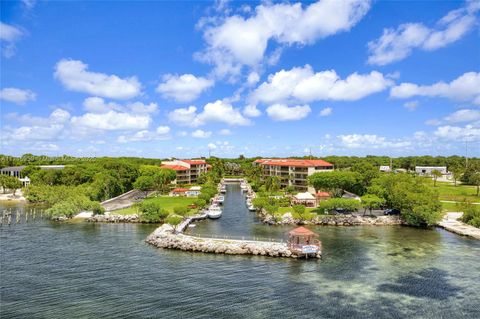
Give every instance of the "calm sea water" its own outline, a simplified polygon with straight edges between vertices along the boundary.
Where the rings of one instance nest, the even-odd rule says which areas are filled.
[[[158,249],[143,243],[146,236],[155,229],[156,225],[67,223],[31,222],[0,227],[0,318],[7,318],[362,318],[480,318],[480,243],[442,230],[424,230],[402,227],[315,227],[324,245],[325,255],[323,261],[282,259],[253,256],[231,256],[195,253]],[[245,209],[243,197],[235,185],[229,187],[223,216],[220,220],[199,222],[192,232],[208,234],[282,238],[291,227],[271,227],[260,224],[251,213]]]

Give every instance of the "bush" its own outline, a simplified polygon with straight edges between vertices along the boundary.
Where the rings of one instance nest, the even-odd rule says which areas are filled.
[[[480,228],[480,209],[479,205],[476,205],[470,204],[466,206],[462,217],[462,221],[466,223],[475,227]]]
[[[318,206],[318,212],[322,212],[326,210],[328,211],[332,211],[338,209],[343,209],[348,212],[356,211],[356,210],[360,208],[360,202],[354,199],[336,198],[332,198],[324,201],[321,201]]]
[[[199,199],[201,198],[197,199],[195,202],[195,205],[201,208],[206,206],[207,202],[205,199]]]
[[[170,214],[157,203],[153,201],[148,201],[148,200],[140,203],[139,207],[140,215],[140,220],[141,222],[152,223],[156,223],[163,222],[163,220]]]
[[[165,222],[173,226],[174,230],[176,230],[177,226],[183,221],[183,217],[178,215],[172,214],[171,214],[166,218]]]
[[[186,207],[180,206],[178,207],[174,207],[173,210],[174,214],[182,216],[186,216],[189,211],[190,210]]]

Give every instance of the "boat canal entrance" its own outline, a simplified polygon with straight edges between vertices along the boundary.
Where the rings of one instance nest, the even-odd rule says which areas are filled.
[[[222,206],[223,212],[221,218],[214,220],[210,219],[194,222],[195,227],[192,227],[187,230],[187,234],[197,234],[203,236],[216,236],[239,237],[243,236],[248,237],[271,237],[271,232],[265,232],[265,225],[258,220],[255,212],[249,211],[246,205],[246,199],[245,195],[241,190],[239,183],[226,183],[226,190],[225,199]],[[278,239],[282,239],[281,235]]]

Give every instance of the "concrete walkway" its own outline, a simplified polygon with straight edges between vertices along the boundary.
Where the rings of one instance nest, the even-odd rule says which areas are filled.
[[[461,212],[448,212],[444,217],[437,225],[447,230],[457,234],[471,237],[480,240],[480,229],[464,223],[458,220],[462,217],[463,213]]]

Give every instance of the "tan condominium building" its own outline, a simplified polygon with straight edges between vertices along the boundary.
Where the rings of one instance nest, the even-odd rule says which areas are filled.
[[[181,184],[190,184],[197,183],[197,180],[200,175],[207,172],[211,166],[204,160],[173,160],[171,161],[162,161],[161,168],[167,168],[175,170],[177,175],[176,183]]]
[[[293,159],[258,159],[253,163],[262,167],[264,177],[269,176],[279,176],[281,187],[294,186],[297,190],[305,192],[306,191],[315,192],[314,188],[308,186],[308,176],[318,172],[324,172],[333,171],[334,167],[332,164],[323,160]]]

